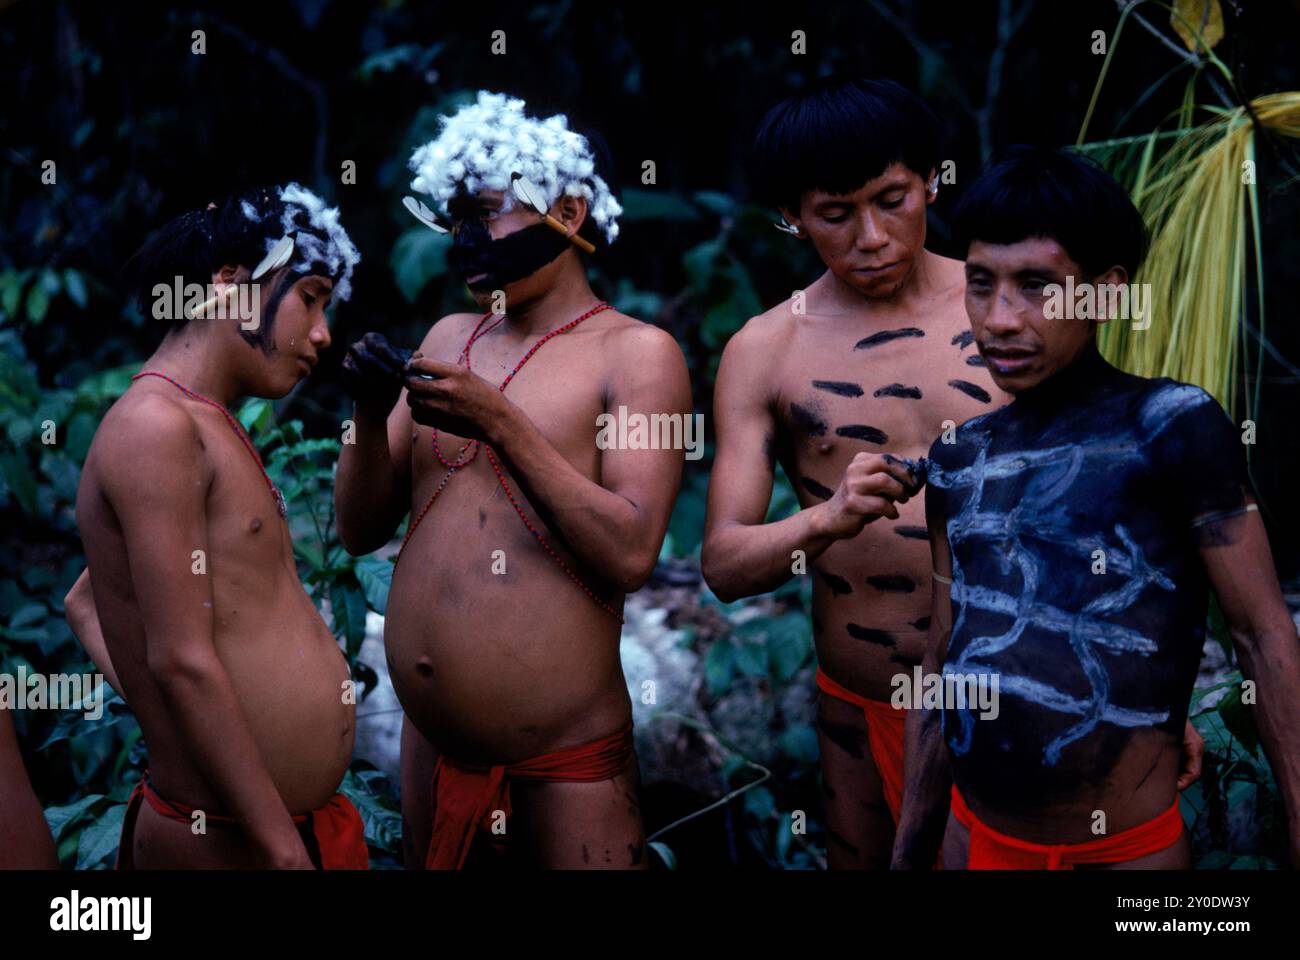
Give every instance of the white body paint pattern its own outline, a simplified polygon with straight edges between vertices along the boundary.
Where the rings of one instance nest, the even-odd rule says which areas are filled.
[[[946,471],[937,462],[930,466],[929,481],[937,489],[966,494],[962,508],[948,517],[946,529],[952,557],[951,595],[955,610],[945,674],[1000,674],[1000,692],[1079,719],[1044,745],[1042,763],[1055,765],[1065,747],[1091,733],[1102,723],[1125,727],[1147,727],[1169,720],[1172,705],[1152,707],[1120,704],[1111,701],[1111,677],[1098,651],[1146,658],[1159,649],[1155,639],[1111,619],[1129,610],[1149,590],[1174,592],[1176,586],[1168,571],[1149,563],[1142,548],[1122,522],[1090,531],[1071,524],[1066,509],[1071,488],[1084,471],[1092,477],[1106,477],[1137,469],[1149,462],[1148,444],[1177,417],[1210,398],[1197,388],[1172,383],[1152,391],[1129,426],[1112,424],[1092,440],[1067,438],[1059,446],[989,455],[993,437],[987,428],[1003,411],[976,418],[962,427],[963,440],[977,450],[971,465]],[[1090,693],[1085,697],[1074,696],[1043,679],[1009,673],[988,659],[1018,644],[1028,629],[1060,635],[1086,678]],[[1086,571],[1095,550],[1104,550],[1108,571],[1123,576],[1123,584],[1088,601],[1080,610],[1061,609],[1040,595],[1049,578],[1072,575],[1068,571],[1048,569],[1033,542],[1044,543],[1079,559],[1078,571]],[[958,556],[962,543],[980,539],[1000,547],[1001,575],[1019,569],[1019,594],[968,584]],[[1004,632],[965,639],[967,615],[973,609],[1015,618]],[[956,757],[970,750],[974,718],[969,709],[955,711],[958,730],[945,729],[945,737]],[[991,485],[1009,482],[1022,491],[1017,505],[1006,511],[988,510],[983,503]]]

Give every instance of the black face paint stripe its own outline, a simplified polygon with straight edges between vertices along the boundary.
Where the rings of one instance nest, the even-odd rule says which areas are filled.
[[[896,639],[888,632],[880,629],[865,627],[851,622],[846,625],[846,630],[851,637],[857,640],[883,646],[891,647],[896,645]]]
[[[894,533],[905,538],[923,540],[928,540],[929,537],[927,527],[908,525],[901,525],[894,527]]]
[[[892,397],[918,399],[922,399],[922,392],[920,388],[916,386],[908,386],[898,383],[894,383],[878,389],[874,391],[873,396],[877,398],[884,397]]]
[[[879,590],[890,592],[897,592],[910,593],[915,591],[916,584],[911,578],[901,575],[885,575],[881,576],[871,576],[866,578],[869,585]]]
[[[885,331],[864,338],[855,344],[854,349],[867,349],[901,338],[924,337],[924,330],[912,327],[893,330]]]
[[[850,397],[859,397],[863,395],[863,389],[856,383],[842,381],[812,380],[812,386],[817,389],[841,396]]]
[[[959,346],[959,350],[971,345],[974,341],[974,336],[973,331],[967,330],[958,334],[953,337],[951,343]]]
[[[983,403],[987,403],[991,402],[991,395],[982,388],[975,384],[962,380],[949,380],[948,385]]]
[[[805,435],[824,436],[827,430],[827,424],[811,410],[792,401],[790,405],[790,414],[793,425],[797,431]]]
[[[826,487],[814,480],[805,476],[801,476],[801,483],[810,494],[821,499],[828,500],[834,495],[834,491]]]
[[[877,428],[867,425],[853,424],[839,427],[835,430],[836,435],[882,445],[887,442],[888,438],[886,434]]]
[[[817,572],[832,592],[833,595],[844,595],[852,593],[852,588],[848,581],[842,578],[817,567]]]

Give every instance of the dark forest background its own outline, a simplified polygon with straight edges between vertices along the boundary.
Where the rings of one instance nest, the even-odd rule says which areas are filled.
[[[1001,147],[1018,142],[1073,144],[1101,71],[1093,31],[1113,32],[1120,10],[1112,1],[988,0],[960,3],[891,0],[797,5],[545,3],[477,4],[318,1],[183,4],[0,0],[0,428],[0,667],[73,670],[85,660],[62,619],[62,597],[83,565],[72,506],[81,461],[100,416],[163,332],[128,303],[119,271],[150,230],[178,214],[254,184],[300,181],[336,204],[362,255],[351,301],[335,311],[331,347],[311,381],[277,404],[253,403],[242,412],[279,480],[291,488],[303,572],[365,684],[378,679],[360,655],[367,611],[383,611],[386,562],[343,557],[322,508],[346,403],[337,378],[344,347],[371,328],[412,346],[435,319],[470,302],[447,271],[440,241],[403,211],[411,149],[436,133],[436,119],[483,88],[512,93],[600,132],[610,146],[626,209],[620,240],[590,267],[598,291],[622,310],[670,330],[682,345],[710,432],[712,379],[725,339],[747,320],[821,272],[812,250],[771,228],[776,214],[752,203],[745,159],[758,120],[771,105],[824,73],[891,76],[925,96],[943,122],[958,182],[943,187],[931,217],[931,247],[948,254],[946,219],[960,190]],[[708,458],[691,464],[652,595],[670,611],[705,668],[700,717],[743,682],[774,698],[787,684],[808,683],[811,654],[801,587],[762,601],[756,618],[741,618],[697,581]],[[1285,590],[1300,593],[1296,490],[1300,343],[1294,317],[1300,292],[1297,170],[1286,150],[1260,147],[1261,197],[1271,355],[1264,359],[1259,448],[1252,464]],[[104,865],[125,796],[143,762],[137,727],[120,704],[98,725],[58,716],[19,718],[28,764],[68,865]],[[715,859],[798,867],[819,864],[816,829],[805,847],[782,840],[782,811],[816,804],[812,731],[777,714],[763,746],[736,752],[716,772],[720,791],[752,783],[754,763],[779,775],[698,824],[678,851],[684,863]],[[1217,708],[1198,859],[1203,866],[1267,864],[1277,849],[1275,791],[1241,705]],[[1112,63],[1088,133],[1095,140],[1150,132],[1182,104],[1186,75],[1166,83],[1181,61],[1167,11],[1148,3]],[[1231,68],[1242,96],[1300,89],[1300,2],[1223,2],[1226,30],[1216,52]],[[363,800],[376,854],[395,856],[393,785],[360,758],[348,785]],[[651,828],[690,808],[699,785],[647,806]],[[1231,811],[1241,806],[1256,826],[1245,842]],[[58,444],[38,442],[44,419],[58,423]],[[791,31],[806,31],[807,54],[791,54]],[[792,510],[793,498],[779,486],[773,511]],[[492,31],[505,31],[506,55],[491,53]],[[41,183],[44,160],[56,161],[57,183]],[[644,161],[655,161],[657,183],[640,182]],[[192,54],[193,30],[204,30],[206,53]],[[340,182],[344,162],[355,162],[356,183]]]

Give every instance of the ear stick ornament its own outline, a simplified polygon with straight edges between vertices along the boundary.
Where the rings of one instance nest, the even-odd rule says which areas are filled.
[[[447,234],[451,232],[450,224],[436,213],[416,198],[407,195],[402,201],[407,210],[418,220],[436,233]]]
[[[799,228],[791,224],[782,216],[780,223],[774,223],[773,226],[780,231],[796,237],[799,236]]]
[[[254,269],[250,277],[250,281],[255,281],[285,265],[292,257],[295,245],[293,237],[286,235],[277,242],[263,259]],[[210,310],[219,304],[224,305],[237,289],[236,284],[228,284],[225,289],[200,305],[190,314],[190,320],[208,316]]]
[[[549,214],[545,198],[529,180],[517,172],[511,174],[511,185],[515,198],[542,216],[546,224],[556,231],[565,235],[569,240],[587,253],[595,253],[594,245],[585,239],[575,234],[571,234],[568,228]]]

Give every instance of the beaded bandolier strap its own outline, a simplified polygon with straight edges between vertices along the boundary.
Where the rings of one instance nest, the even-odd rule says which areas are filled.
[[[237,435],[256,463],[267,485],[274,497],[279,515],[283,518],[287,516],[287,507],[283,494],[271,480],[266,471],[260,456],[246,432],[231,413],[221,404],[196,392],[163,373],[152,371],[143,371],[131,377],[133,382],[145,377],[156,377],[170,383],[188,397],[206,404],[220,412],[231,428]]]
[[[525,526],[555,562],[575,584],[579,586],[595,604],[622,623],[624,619],[617,610],[600,599],[564,561],[528,518],[506,480],[505,473],[492,449],[476,440],[467,441],[453,460],[445,458],[440,448],[437,429],[433,428],[432,442],[434,454],[447,471],[419,512],[411,521],[398,556],[399,560],[413,534],[454,474],[471,463],[476,458],[481,447],[486,448],[486,456],[506,497]],[[549,332],[529,349],[497,388],[503,392],[522,367],[552,338],[568,332],[596,314],[611,308],[609,303],[602,301],[590,310],[573,320]],[[502,321],[504,317],[498,317],[497,322],[484,330],[484,325],[493,313],[484,314],[474,329],[458,359],[470,370],[470,352],[476,341]]]

